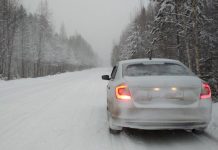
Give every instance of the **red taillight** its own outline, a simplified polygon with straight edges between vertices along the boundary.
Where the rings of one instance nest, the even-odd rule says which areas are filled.
[[[131,94],[127,85],[123,84],[116,87],[116,98],[119,100],[123,101],[127,101],[131,100]]]
[[[210,99],[211,97],[211,90],[209,84],[205,83],[202,84],[202,89],[200,97],[200,99]]]

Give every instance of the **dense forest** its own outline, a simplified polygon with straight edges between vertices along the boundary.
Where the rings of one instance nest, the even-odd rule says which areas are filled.
[[[88,42],[79,34],[71,36],[67,36],[64,24],[61,27],[59,33],[56,33],[53,28],[53,25],[51,21],[51,13],[49,10],[47,1],[41,1],[38,8],[36,13],[30,13],[26,11],[26,10],[18,0],[0,0],[0,78],[8,80],[16,78],[36,77],[54,74],[69,71],[73,71],[93,67],[97,65],[97,55],[93,52],[92,48]]]
[[[113,65],[115,65],[117,61],[136,58],[147,58],[151,57],[160,58],[167,58],[179,60],[185,64],[194,72],[203,79],[210,83],[211,87],[212,87],[214,96],[218,96],[218,24],[218,0],[150,0],[150,4],[145,8],[143,4],[135,17],[124,31],[118,44],[114,45],[111,60]]]

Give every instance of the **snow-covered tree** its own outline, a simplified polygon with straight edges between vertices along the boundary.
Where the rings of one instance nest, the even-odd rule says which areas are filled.
[[[152,45],[151,38],[151,34],[150,34],[152,27],[153,19],[153,15],[152,11],[148,12],[146,11],[145,7],[141,7],[141,8],[137,16],[133,22],[129,24],[125,31],[123,33],[120,39],[120,43],[114,47],[114,52],[111,56],[117,58],[113,60],[113,65],[116,61],[120,60],[124,60],[136,58],[144,58],[149,57],[148,53],[151,49]],[[113,56],[115,55],[119,55],[119,57]],[[149,7],[152,8],[152,6]],[[119,51],[118,49],[119,47]]]
[[[218,68],[217,70],[218,61],[218,0],[150,0],[150,6],[146,9],[141,11],[126,29],[121,37],[119,44],[115,45],[112,54],[112,62],[113,66],[117,61],[127,59],[149,57],[145,54],[149,50],[154,57],[177,59],[186,64],[189,68],[203,79],[209,82],[213,90],[213,94],[218,96]]]
[[[67,39],[67,35],[64,23],[63,22],[60,28],[60,34],[59,32],[60,36],[60,37],[63,41]]]
[[[9,79],[23,77],[35,77],[58,73],[59,72],[72,71],[96,66],[98,57],[94,52],[92,48],[86,40],[80,35],[71,36],[71,38],[68,38],[66,33],[67,33],[64,26],[61,27],[60,33],[55,33],[52,29],[52,23],[50,17],[51,15],[49,10],[47,1],[41,1],[37,13],[32,14],[27,12],[25,8],[20,4],[18,0],[0,0],[0,78],[4,78]]]

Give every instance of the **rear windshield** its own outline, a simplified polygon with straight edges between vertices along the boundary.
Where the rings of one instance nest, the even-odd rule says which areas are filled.
[[[172,63],[153,64],[145,64],[142,63],[138,64],[133,64],[129,65],[124,69],[123,74],[125,76],[152,76],[150,75],[159,76],[189,76],[193,75],[191,71],[188,70],[188,69],[181,65]]]

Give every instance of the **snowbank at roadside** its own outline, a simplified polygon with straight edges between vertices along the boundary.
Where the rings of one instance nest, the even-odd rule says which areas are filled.
[[[213,106],[213,114],[212,121],[207,131],[212,135],[217,138],[218,138],[218,103],[214,103]]]

